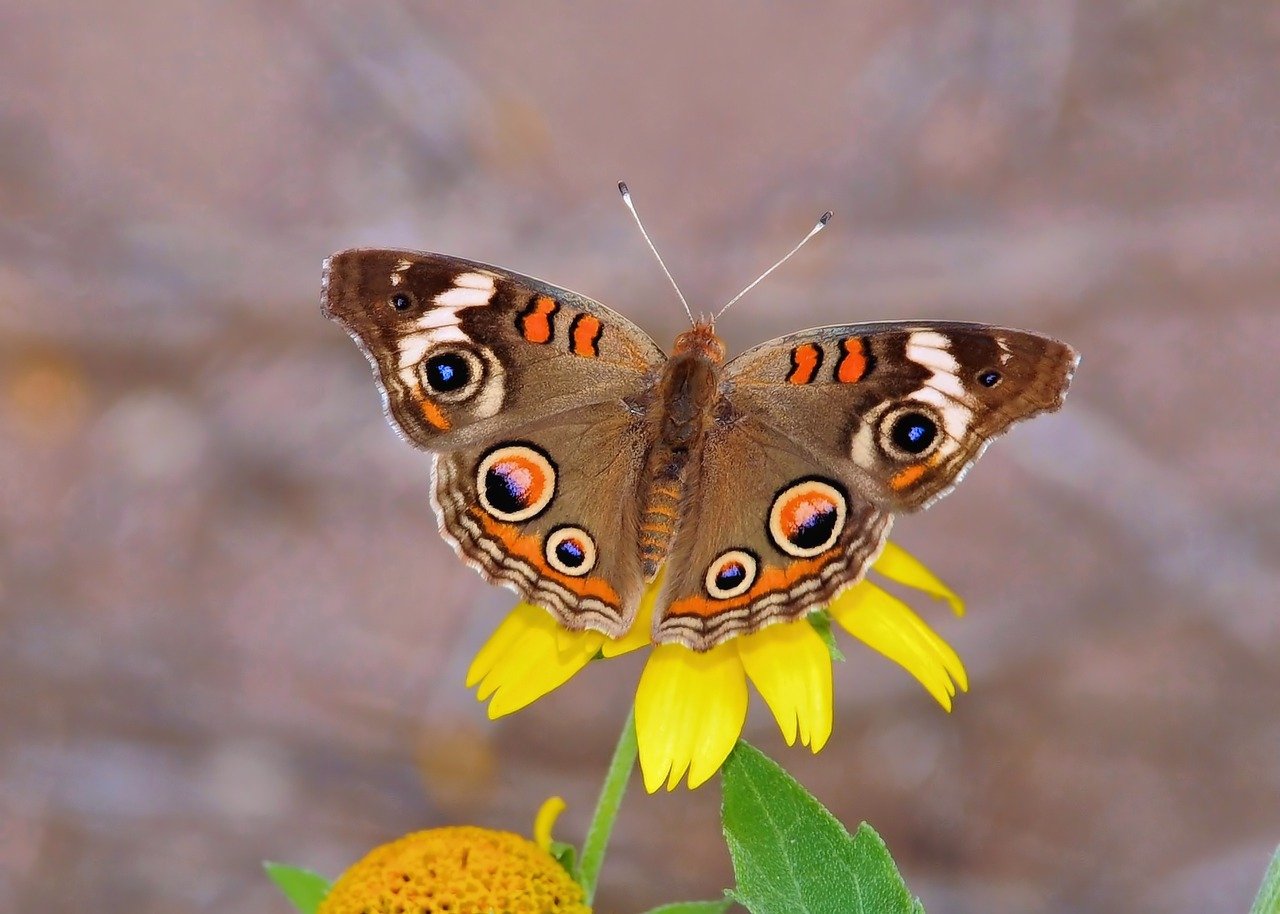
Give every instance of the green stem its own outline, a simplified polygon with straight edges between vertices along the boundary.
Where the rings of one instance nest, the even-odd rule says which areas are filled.
[[[593,903],[597,884],[611,832],[637,758],[637,743],[634,721],[634,709],[632,707],[625,722],[604,780],[593,817],[583,845],[579,876],[585,892],[585,901],[588,906]]]

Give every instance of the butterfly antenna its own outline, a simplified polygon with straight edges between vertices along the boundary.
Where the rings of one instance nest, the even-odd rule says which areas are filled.
[[[833,211],[827,211],[820,217],[818,221],[806,236],[790,251],[734,297],[716,313],[712,319],[713,323],[717,319],[735,303],[744,296],[753,288],[800,250],[800,248],[824,228],[833,216]]]
[[[633,203],[626,183],[619,181],[618,188],[624,201],[636,222],[645,240],[680,299],[692,324],[697,325],[688,303],[665,264],[645,229]]]

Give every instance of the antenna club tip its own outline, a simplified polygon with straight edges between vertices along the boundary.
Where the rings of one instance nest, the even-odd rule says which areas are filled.
[[[621,195],[625,197],[629,196],[629,190],[626,183],[623,181],[619,181],[617,186]]]
[[[818,225],[824,226],[832,219],[834,215],[833,211],[828,210],[822,215],[818,221]]]

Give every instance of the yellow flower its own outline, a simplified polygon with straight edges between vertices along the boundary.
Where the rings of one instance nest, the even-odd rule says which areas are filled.
[[[826,642],[808,619],[776,624],[699,653],[677,644],[654,645],[640,679],[635,700],[636,732],[645,788],[652,793],[665,784],[670,791],[686,776],[690,789],[701,785],[718,770],[742,731],[748,705],[747,678],[765,700],[789,746],[798,739],[816,754],[831,735],[833,714],[832,659]],[[525,602],[516,607],[477,655],[466,677],[493,719],[524,707],[567,681],[596,656],[611,657],[648,645],[657,582],[646,594],[633,627],[623,638],[612,640],[594,632],[574,633],[562,629],[546,611]],[[907,669],[948,712],[957,689],[967,690],[967,675],[957,654],[904,603],[875,584],[865,580],[841,593],[825,610],[848,633]],[[957,615],[964,613],[961,600],[920,562],[890,542],[871,568],[877,575],[948,601]]]
[[[544,804],[535,825],[536,843],[515,834],[470,826],[445,827],[413,833],[374,849],[339,878],[320,905],[317,914],[399,914],[409,910],[426,914],[480,914],[497,911],[513,914],[590,914],[582,889],[549,853],[551,823],[565,804],[557,797]]]

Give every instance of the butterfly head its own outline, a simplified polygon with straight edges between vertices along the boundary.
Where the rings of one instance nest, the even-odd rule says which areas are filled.
[[[683,332],[677,336],[673,354],[698,353],[716,365],[723,364],[726,354],[726,348],[723,341],[716,335],[712,321],[701,321],[695,323],[691,329]]]

